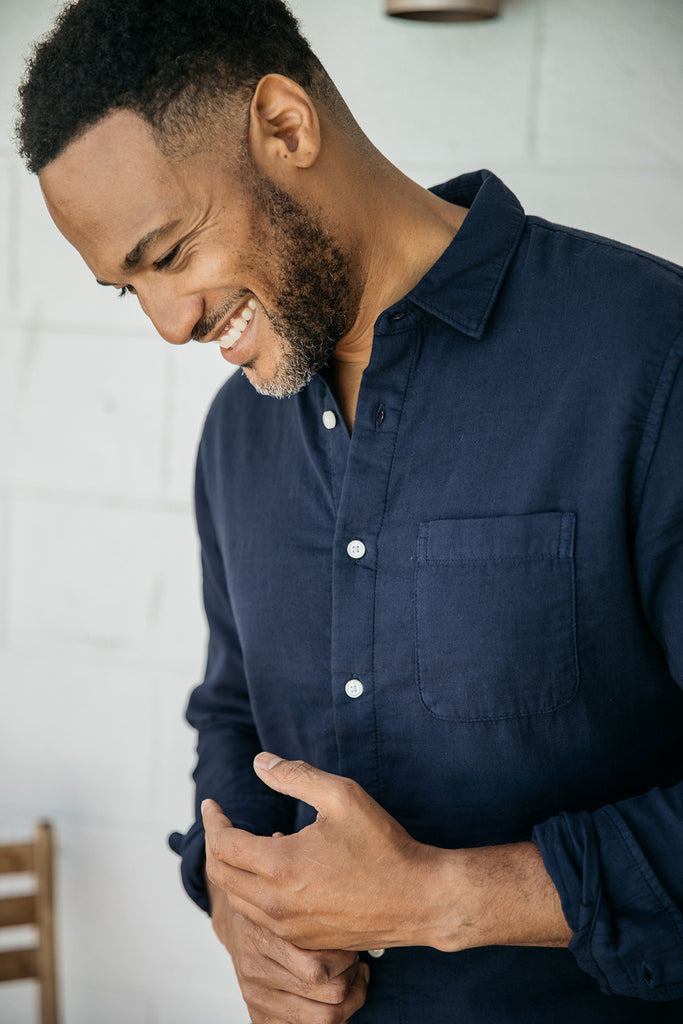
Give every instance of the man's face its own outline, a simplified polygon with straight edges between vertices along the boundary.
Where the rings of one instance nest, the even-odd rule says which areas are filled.
[[[108,116],[80,137],[41,173],[40,182],[49,210],[60,231],[76,247],[99,282],[134,292],[159,333],[172,344],[222,339],[220,351],[228,361],[240,366],[257,390],[280,398],[298,392],[329,359],[340,339],[352,328],[358,305],[352,260],[323,224],[321,218],[261,174],[245,154],[238,167],[220,152],[199,153],[171,164],[160,151],[143,121],[132,113],[122,111]]]

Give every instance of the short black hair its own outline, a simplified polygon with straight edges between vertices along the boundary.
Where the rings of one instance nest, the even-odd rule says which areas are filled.
[[[319,98],[335,89],[301,32],[297,20],[283,0],[73,0],[60,13],[51,32],[35,46],[19,89],[20,105],[16,127],[18,148],[30,172],[38,173],[82,133],[114,109],[130,109],[140,114],[160,136],[178,129],[186,113],[198,118],[202,104],[232,96],[249,97],[264,74],[279,73],[290,78]]]

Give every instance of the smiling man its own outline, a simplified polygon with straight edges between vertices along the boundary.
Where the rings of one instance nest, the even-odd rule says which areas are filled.
[[[683,790],[680,752],[683,739],[683,276],[679,268],[614,242],[531,218],[494,174],[477,171],[427,192],[399,172],[367,141],[281,0],[78,0],[37,48],[21,90],[20,147],[54,220],[101,284],[135,296],[164,339],[173,344],[216,343],[223,358],[241,368],[219,393],[207,417],[197,461],[196,502],[210,638],[205,679],[189,698],[188,719],[198,729],[197,818],[187,834],[172,836],[186,886],[231,955],[253,1024],[505,1024],[670,1021],[683,1014]]]

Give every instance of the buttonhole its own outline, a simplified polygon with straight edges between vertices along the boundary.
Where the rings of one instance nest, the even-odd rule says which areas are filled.
[[[392,313],[391,318],[393,321],[397,321],[401,320],[405,316],[405,312],[397,312],[393,314]]]
[[[651,987],[654,982],[654,977],[652,971],[646,962],[642,962],[641,966],[642,976],[646,984]]]
[[[385,408],[384,404],[379,404],[376,414],[376,427],[379,428],[381,427],[385,419]]]

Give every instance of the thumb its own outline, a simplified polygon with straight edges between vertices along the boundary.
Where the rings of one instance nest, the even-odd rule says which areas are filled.
[[[297,798],[323,812],[330,807],[335,789],[338,785],[338,776],[317,769],[302,761],[289,761],[263,751],[254,758],[254,770],[261,780],[271,788],[281,793]]]

